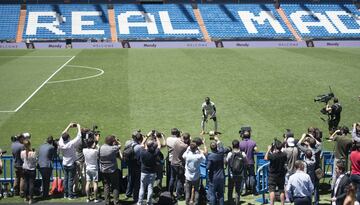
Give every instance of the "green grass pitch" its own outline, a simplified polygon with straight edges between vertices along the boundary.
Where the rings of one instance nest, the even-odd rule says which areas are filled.
[[[88,128],[97,123],[103,136],[114,134],[124,142],[134,130],[139,129],[145,132],[156,129],[169,135],[171,128],[177,127],[184,132],[188,132],[193,136],[198,136],[200,132],[201,104],[207,95],[216,104],[219,124],[219,131],[223,132],[221,139],[226,145],[230,145],[231,141],[239,136],[238,131],[242,125],[251,125],[254,139],[263,152],[276,136],[280,138],[286,128],[293,129],[297,138],[310,126],[319,127],[327,136],[327,125],[320,119],[321,115],[319,111],[325,104],[312,102],[315,96],[329,92],[329,84],[343,106],[341,125],[351,126],[353,122],[360,121],[360,103],[358,97],[360,93],[360,48],[310,48],[254,49],[135,49],[81,50],[0,50],[0,148],[10,150],[10,135],[26,131],[32,133],[32,144],[36,149],[49,134],[57,138],[69,122],[77,122]],[[332,150],[332,144],[325,141],[325,149]],[[211,120],[207,125],[208,130],[213,128],[213,124]],[[95,75],[99,76],[86,79]]]
[[[324,105],[320,103],[314,103],[313,98],[319,94],[327,93],[329,84],[344,107],[341,123],[349,126],[360,118],[359,108],[360,104],[357,98],[360,93],[360,85],[358,81],[360,74],[360,49],[341,48],[335,49],[292,49],[152,49],[86,50],[10,50],[0,51],[0,111],[14,111],[53,74],[62,66],[61,70],[50,79],[16,112],[0,112],[0,126],[1,148],[9,149],[11,135],[25,131],[32,133],[32,142],[35,147],[41,144],[47,135],[59,136],[68,123],[73,121],[89,127],[96,123],[102,131],[102,135],[115,134],[123,141],[129,137],[131,132],[139,128],[145,131],[157,129],[168,135],[173,126],[198,137],[200,130],[201,107],[204,97],[210,96],[217,106],[220,131],[224,133],[221,138],[226,144],[230,144],[231,140],[238,137],[238,131],[241,125],[252,125],[254,138],[262,151],[276,137],[280,137],[286,127],[293,129],[298,138],[309,126],[318,126],[326,133],[326,124],[320,120],[321,115],[319,111]],[[99,70],[73,66],[71,65],[97,67],[105,72],[96,78],[70,81],[71,79],[83,78],[99,74]],[[206,127],[212,130],[213,124],[210,120]],[[72,56],[76,57],[63,66]],[[50,83],[69,79],[65,82]]]

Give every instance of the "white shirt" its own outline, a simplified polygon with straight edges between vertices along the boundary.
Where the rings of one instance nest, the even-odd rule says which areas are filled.
[[[76,147],[81,141],[81,133],[80,130],[77,134],[76,138],[72,139],[74,140],[68,141],[66,144],[63,140],[61,136],[60,138],[59,143],[59,149],[62,153],[63,157],[63,166],[72,166],[74,163],[76,159]]]
[[[98,163],[99,153],[98,149],[89,148],[85,148],[84,150],[83,148],[83,152],[85,159],[86,169],[93,170],[98,170]]]
[[[195,181],[200,178],[200,166],[201,162],[205,162],[206,159],[204,155],[200,151],[196,151],[196,153],[194,153],[188,148],[184,153],[182,157],[185,159],[185,176],[186,180],[191,181]]]
[[[215,105],[214,103],[210,101],[210,104],[206,104],[206,103],[205,101],[202,105],[202,110],[203,108],[206,116],[211,115],[213,115],[215,112]]]
[[[25,150],[21,151],[21,152],[20,156],[23,161],[23,163],[22,168],[28,170],[35,170],[36,168],[36,161],[37,163],[36,153],[32,151],[29,151],[28,154],[27,158],[26,156],[26,150]]]

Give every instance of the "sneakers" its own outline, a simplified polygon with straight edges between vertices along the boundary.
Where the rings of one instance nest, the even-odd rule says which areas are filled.
[[[95,198],[94,203],[98,203],[102,201],[100,199],[96,199]]]
[[[89,197],[87,200],[86,198],[86,203],[89,203],[90,201]]]

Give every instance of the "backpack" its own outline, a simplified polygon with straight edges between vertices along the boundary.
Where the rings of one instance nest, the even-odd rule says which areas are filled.
[[[232,152],[231,160],[230,161],[229,166],[232,173],[232,174],[237,176],[239,175],[243,175],[245,167],[245,159],[242,154],[242,152]]]
[[[125,162],[127,162],[135,160],[135,153],[134,148],[137,144],[136,143],[132,143],[130,144],[124,148],[123,154],[123,158]]]

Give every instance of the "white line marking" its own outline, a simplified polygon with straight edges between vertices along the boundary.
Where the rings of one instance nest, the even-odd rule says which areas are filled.
[[[13,58],[17,57],[20,58],[68,58],[73,56],[0,56],[2,58],[8,58],[6,57]]]
[[[29,97],[14,110],[16,112],[20,109],[35,95],[49,80],[54,76],[63,68],[71,61],[76,57],[74,56],[71,57],[71,58],[60,67],[46,80],[32,93]]]
[[[50,84],[57,83],[68,82],[82,80],[93,78],[100,76],[104,74],[104,70],[103,70],[99,68],[86,66],[70,65],[65,66],[68,67],[75,67],[91,69],[95,70],[100,71],[100,73],[90,76],[78,78],[70,79],[55,81],[50,81],[46,83]]]
[[[13,110],[11,111],[0,111],[0,113],[8,113],[17,112]]]

